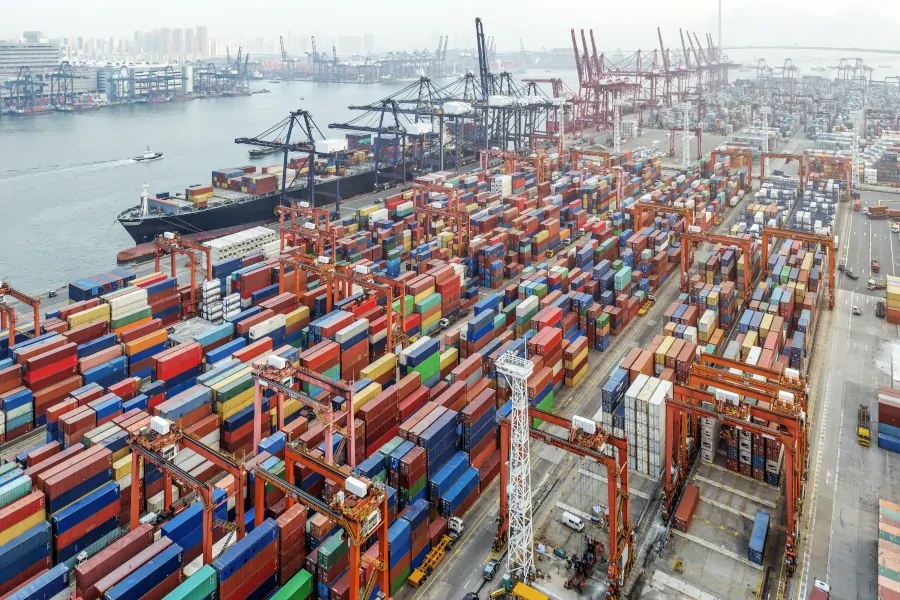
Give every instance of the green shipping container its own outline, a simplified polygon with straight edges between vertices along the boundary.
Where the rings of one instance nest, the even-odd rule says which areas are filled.
[[[116,319],[111,320],[110,329],[114,330],[134,323],[142,319],[151,317],[152,313],[151,308],[147,307],[147,308],[126,316]]]
[[[302,568],[298,573],[279,588],[273,595],[269,597],[269,600],[306,600],[312,597],[313,593],[313,579],[311,574]]]
[[[406,295],[405,298],[406,314],[408,315],[414,313],[414,296],[410,295]],[[400,301],[399,299],[392,302],[392,308],[394,312],[400,313]]]
[[[545,412],[551,413],[553,408],[553,404],[554,392],[551,390],[548,395],[535,407]],[[533,423],[532,427],[537,427],[544,422],[540,419],[534,418],[536,419],[532,419]]]
[[[0,465],[0,476],[1,476],[14,470],[17,468],[17,464],[15,462],[12,462]]]
[[[440,354],[436,351],[434,354],[425,360],[413,369],[414,372],[420,373],[422,381],[427,381],[440,371]]]
[[[336,534],[324,540],[318,549],[318,564],[324,568],[329,569],[348,553],[348,547],[346,542],[342,539],[340,534]]]
[[[216,391],[215,398],[216,403],[223,403],[252,388],[254,384],[253,376],[248,373]]]
[[[415,313],[423,314],[441,304],[441,295],[436,293],[428,296],[419,302],[415,303]]]
[[[217,586],[217,572],[209,565],[204,565],[192,575],[186,579],[177,587],[171,592],[164,597],[164,600],[202,600],[207,597],[216,592]]]
[[[32,488],[32,483],[31,478],[23,474],[9,481],[0,487],[0,508],[4,507],[21,498],[30,493]]]
[[[398,436],[396,436],[382,446],[378,451],[381,454],[386,457],[399,447],[405,440]]]
[[[407,567],[402,570],[395,580],[391,581],[390,585],[391,591],[391,596],[395,596],[405,583],[409,576],[411,568]]]
[[[507,318],[505,312],[503,312],[494,316],[493,323],[493,329],[495,332],[504,330],[506,326],[506,320]]]

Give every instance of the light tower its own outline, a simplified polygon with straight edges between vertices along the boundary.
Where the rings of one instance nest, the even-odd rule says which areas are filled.
[[[535,576],[533,548],[532,499],[527,380],[533,370],[533,362],[507,351],[496,363],[497,370],[506,378],[512,393],[512,401],[510,441],[508,501],[509,530],[508,535],[508,573],[514,581],[528,582]]]
[[[760,107],[760,113],[762,117],[762,135],[763,133],[762,150],[763,154],[769,153],[769,142],[768,121],[768,117],[771,113],[771,109],[768,105]],[[763,178],[769,179],[770,161],[766,161],[766,172],[761,174]]]
[[[621,100],[616,99],[614,102],[613,125],[614,149],[615,153],[617,154],[621,153]]]
[[[858,189],[860,182],[860,178],[859,173],[860,169],[859,138],[861,125],[860,121],[864,108],[853,114],[853,125],[852,158],[851,189]]]
[[[689,118],[691,107],[691,103],[687,102],[682,105],[682,124],[683,128],[682,143],[682,160],[683,166],[686,170],[690,165],[690,141]]]

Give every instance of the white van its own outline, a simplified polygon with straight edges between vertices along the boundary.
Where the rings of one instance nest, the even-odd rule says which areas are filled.
[[[561,520],[566,525],[574,530],[579,532],[583,531],[584,527],[584,523],[582,519],[566,511],[567,512],[563,512]]]

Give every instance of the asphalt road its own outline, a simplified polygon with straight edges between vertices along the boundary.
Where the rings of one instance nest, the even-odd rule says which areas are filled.
[[[813,417],[810,485],[806,512],[803,516],[804,537],[797,588],[798,598],[806,598],[815,578],[831,584],[831,598],[837,600],[877,598],[877,558],[878,498],[897,499],[896,491],[900,486],[900,455],[877,448],[877,402],[875,394],[878,385],[891,385],[895,375],[892,369],[892,356],[900,340],[900,328],[874,316],[875,301],[885,292],[867,290],[865,284],[871,256],[880,258],[883,274],[896,274],[895,241],[888,221],[871,221],[844,203],[838,231],[844,245],[841,250],[850,268],[862,276],[855,281],[840,275],[835,309],[822,324],[830,334],[815,350],[822,353],[820,377],[812,381],[815,402],[810,411]],[[856,440],[856,413],[860,404],[868,405],[871,413],[873,442],[870,448],[861,447]],[[892,195],[862,192],[864,206],[880,199],[897,199]],[[862,316],[851,315],[854,304],[863,310]]]

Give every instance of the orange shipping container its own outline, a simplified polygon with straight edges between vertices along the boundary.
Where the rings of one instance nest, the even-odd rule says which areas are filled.
[[[163,343],[168,339],[166,330],[160,330],[132,341],[125,344],[125,354],[129,356],[133,355]]]

